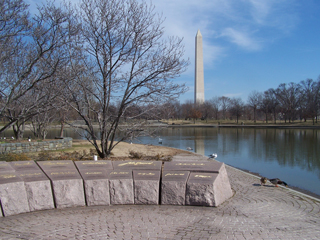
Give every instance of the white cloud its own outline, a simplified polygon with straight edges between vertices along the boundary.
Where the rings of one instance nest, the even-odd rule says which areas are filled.
[[[201,32],[203,37],[203,47],[205,68],[214,68],[217,62],[222,60],[230,54],[233,47],[239,47],[248,51],[259,51],[265,47],[275,39],[279,39],[284,34],[290,32],[295,25],[297,18],[294,11],[296,0],[196,0],[153,0],[144,0],[147,4],[155,4],[155,12],[162,13],[166,19],[163,25],[167,36],[176,36],[184,38],[185,50],[185,57],[190,59],[190,65],[186,74],[192,76],[194,72],[195,38],[198,28]],[[36,1],[34,0],[25,0],[34,6]],[[80,0],[68,0],[75,3]],[[56,0],[56,2],[61,2],[64,0]],[[142,2],[143,0],[137,0]]]
[[[260,24],[264,24],[266,19],[270,13],[272,6],[273,1],[269,1],[253,0],[249,0],[249,4],[250,2],[252,6],[251,11],[251,13],[256,22]]]
[[[224,94],[223,96],[231,98],[240,97],[244,94],[242,93],[227,93],[229,94]]]
[[[228,39],[232,42],[241,47],[245,49],[253,51],[261,49],[261,44],[248,33],[244,31],[239,31],[232,28],[225,28],[222,32],[220,36],[222,37],[226,37]]]
[[[265,27],[269,27],[280,30],[286,32],[290,32],[296,25],[298,21],[298,18],[295,12],[296,4],[294,0],[270,0],[266,1],[256,0],[248,0],[249,5],[251,14],[253,19],[255,23]]]

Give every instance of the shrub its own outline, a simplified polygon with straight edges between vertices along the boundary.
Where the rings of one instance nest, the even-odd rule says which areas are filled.
[[[129,157],[132,158],[137,159],[141,159],[144,155],[140,152],[138,152],[131,150],[129,153]]]
[[[12,161],[20,161],[31,160],[30,157],[29,157],[24,153],[9,153],[5,154],[1,154],[0,156],[0,160],[3,161],[11,162]]]
[[[57,160],[70,160],[74,161],[85,160],[93,160],[93,155],[97,154],[96,153],[94,149],[90,149],[88,154],[87,150],[83,150],[82,152],[78,151],[68,152],[58,152],[60,153],[52,152],[47,152],[45,151],[38,154],[38,158],[37,159],[38,161]]]

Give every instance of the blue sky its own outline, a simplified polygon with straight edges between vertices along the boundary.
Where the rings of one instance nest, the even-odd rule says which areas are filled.
[[[297,83],[308,78],[316,80],[320,74],[320,0],[207,0],[152,0],[157,12],[162,13],[165,18],[165,35],[183,37],[185,46],[185,57],[190,59],[190,64],[188,70],[174,81],[184,83],[189,87],[189,91],[180,97],[180,101],[193,100],[194,82],[195,36],[199,28],[203,37],[204,65],[205,99],[208,100],[216,96],[239,97],[246,101],[249,94],[254,90],[262,92],[271,88],[277,88],[279,84],[293,82]],[[32,0],[27,3],[32,4]]]
[[[190,60],[189,70],[176,81],[186,82],[190,90],[179,99],[183,102],[188,99],[193,100],[194,82],[194,43],[197,30],[201,31],[203,38],[205,95],[206,101],[216,96],[241,97],[245,102],[249,94],[254,90],[262,92],[269,89],[278,87],[280,83],[298,82],[310,78],[316,80],[320,74],[320,1],[316,0],[289,0],[200,0],[196,1],[182,0],[163,0],[154,2],[157,10],[163,13],[166,18],[165,25],[167,34],[184,37],[186,50],[186,55]]]

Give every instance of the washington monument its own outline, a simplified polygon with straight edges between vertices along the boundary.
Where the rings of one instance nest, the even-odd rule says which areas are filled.
[[[202,40],[202,36],[200,32],[200,30],[198,30],[198,31],[195,38],[195,90],[194,101],[195,105],[198,105],[204,103],[204,79],[203,60],[203,53]]]

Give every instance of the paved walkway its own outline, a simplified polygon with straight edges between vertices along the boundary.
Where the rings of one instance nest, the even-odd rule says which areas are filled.
[[[232,187],[235,192],[234,196],[223,204],[216,208],[188,206],[147,206],[131,205],[84,207],[41,211],[0,218],[0,239],[309,239],[320,239],[320,202],[285,188],[269,186],[260,186],[258,178],[243,172],[227,166],[227,170]],[[180,160],[178,156],[173,160]]]

